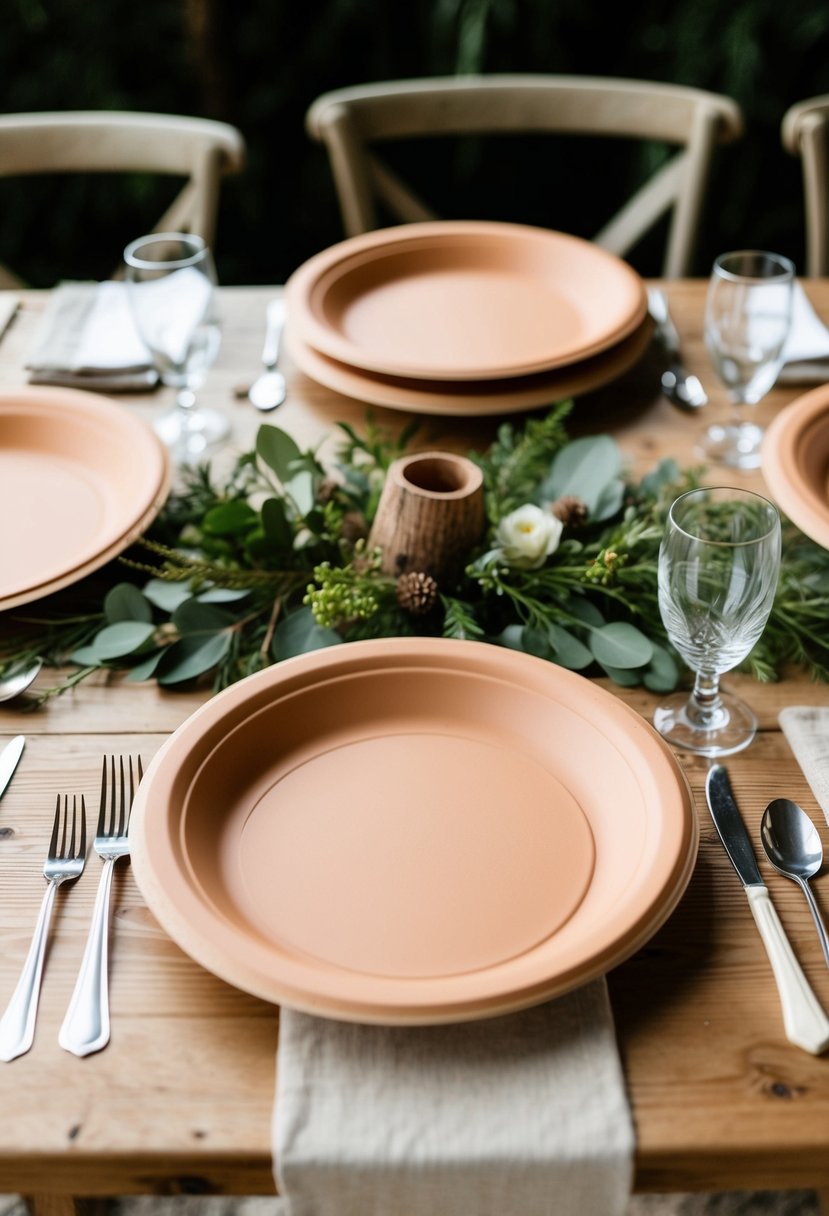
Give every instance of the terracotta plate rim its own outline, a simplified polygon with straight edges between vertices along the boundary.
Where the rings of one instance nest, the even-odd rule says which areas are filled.
[[[312,256],[289,276],[285,288],[288,314],[304,341],[323,354],[355,368],[381,374],[445,380],[512,378],[562,367],[597,354],[620,341],[640,325],[647,312],[647,296],[643,280],[629,263],[593,242],[574,235],[530,225],[491,221],[426,221],[379,229],[348,238]],[[574,341],[569,348],[532,361],[496,363],[486,368],[419,362],[415,365],[391,361],[379,350],[368,351],[329,325],[316,307],[315,294],[323,281],[348,273],[349,269],[381,257],[387,251],[412,249],[421,244],[443,241],[450,245],[453,238],[487,238],[508,246],[510,242],[535,242],[541,246],[557,247],[579,252],[584,258],[630,289],[631,305],[601,325],[596,325],[592,336]]]
[[[688,782],[674,755],[650,724],[611,693],[587,679],[539,659],[480,642],[420,638],[354,642],[288,660],[238,682],[204,705],[174,732],[153,759],[136,796],[130,828],[132,858],[136,879],[148,906],[174,941],[199,964],[228,982],[263,999],[321,1015],[368,1023],[413,1025],[470,1020],[523,1008],[561,993],[602,974],[638,950],[667,919],[684,892],[694,868],[698,844],[698,825]],[[635,892],[623,918],[605,926],[596,948],[564,969],[550,974],[534,974],[531,963],[522,982],[496,980],[465,976],[426,982],[382,981],[383,996],[360,993],[360,976],[314,975],[315,961],[299,963],[298,977],[280,974],[280,959],[266,951],[253,963],[240,955],[245,933],[214,916],[207,932],[191,923],[191,909],[205,910],[202,896],[183,881],[172,890],[159,873],[170,860],[177,809],[170,805],[177,775],[186,783],[208,763],[217,744],[205,746],[204,740],[263,708],[281,695],[342,672],[398,668],[402,665],[445,671],[447,666],[508,681],[524,691],[570,698],[566,704],[583,702],[580,716],[605,715],[614,733],[626,740],[624,760],[633,741],[638,743],[631,777],[646,771],[648,780],[670,786],[672,815],[659,826],[670,834],[667,856],[659,848],[657,896]],[[296,959],[284,966],[283,971],[297,971]]]
[[[454,417],[491,415],[518,412],[596,390],[625,374],[640,360],[651,340],[654,325],[647,316],[634,331],[615,346],[568,367],[510,380],[441,383],[428,380],[409,380],[365,372],[334,360],[308,344],[289,323],[285,330],[285,346],[300,370],[311,379],[353,400],[405,412]]]
[[[84,390],[51,386],[24,386],[19,388],[0,391],[0,415],[18,412],[15,408],[18,404],[23,412],[30,412],[34,405],[46,416],[65,416],[67,405],[84,414],[116,424],[133,437],[139,438],[144,446],[144,454],[154,457],[156,464],[152,482],[147,478],[146,488],[123,530],[111,536],[101,548],[78,561],[69,561],[63,569],[46,578],[0,598],[0,611],[19,606],[45,597],[74,583],[103,566],[127,548],[151,523],[167,500],[171,484],[172,474],[168,453],[161,441],[144,421],[107,398]]]
[[[829,433],[829,383],[810,390],[787,405],[770,423],[764,437],[762,449],[762,472],[772,495],[781,509],[809,538],[822,547],[829,549],[829,494],[822,497],[798,474],[798,447],[811,426],[824,417]],[[827,465],[829,468],[829,444],[827,444]]]

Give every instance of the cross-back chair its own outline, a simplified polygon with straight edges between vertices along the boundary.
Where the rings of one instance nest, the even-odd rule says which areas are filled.
[[[739,137],[743,129],[741,109],[732,99],[695,88],[621,79],[523,74],[416,79],[344,88],[323,94],[312,103],[305,118],[308,134],[327,148],[346,235],[354,235],[379,227],[379,201],[402,223],[437,218],[433,212],[380,156],[383,143],[424,136],[538,132],[632,137],[674,145],[678,149],[595,236],[596,243],[624,257],[666,212],[671,216],[663,267],[666,278],[689,274],[716,147]]]
[[[214,241],[218,208],[220,180],[225,175],[242,171],[246,149],[242,134],[232,125],[203,118],[149,113],[112,111],[70,111],[8,114],[0,116],[0,177],[18,177],[42,174],[121,173],[143,172],[185,178],[183,187],[155,226],[156,231],[170,230],[191,232],[202,236],[209,245]],[[20,285],[20,278],[0,265],[0,286]]]
[[[811,277],[829,275],[829,93],[806,99],[792,105],[784,115],[781,126],[781,136],[784,147],[793,155],[800,157],[802,168],[804,203],[806,260],[806,274]]]

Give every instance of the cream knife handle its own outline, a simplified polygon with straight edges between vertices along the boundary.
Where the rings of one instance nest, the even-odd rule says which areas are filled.
[[[799,965],[765,886],[754,884],[745,887],[751,909],[770,961],[781,1000],[786,1035],[790,1042],[815,1055],[819,1054],[829,1046],[829,1020],[817,1000]]]

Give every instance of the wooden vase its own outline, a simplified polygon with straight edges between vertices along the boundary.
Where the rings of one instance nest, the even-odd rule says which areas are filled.
[[[409,455],[396,460],[389,469],[369,538],[369,545],[382,549],[382,568],[385,573],[398,576],[411,571],[420,571],[431,575],[439,584],[461,573],[471,547],[480,541],[486,528],[482,471],[467,458],[450,453],[432,451]]]

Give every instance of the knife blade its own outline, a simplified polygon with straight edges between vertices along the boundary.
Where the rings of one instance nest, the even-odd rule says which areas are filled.
[[[706,782],[706,799],[712,819],[729,858],[745,889],[749,904],[770,962],[780,998],[786,1035],[790,1042],[815,1055],[819,1054],[829,1046],[829,1021],[798,963],[761,876],[748,833],[735,799],[727,770],[721,765],[714,765],[709,771]]]
[[[0,753],[0,797],[3,794],[13,775],[24,748],[26,736],[18,735],[11,740]]]

